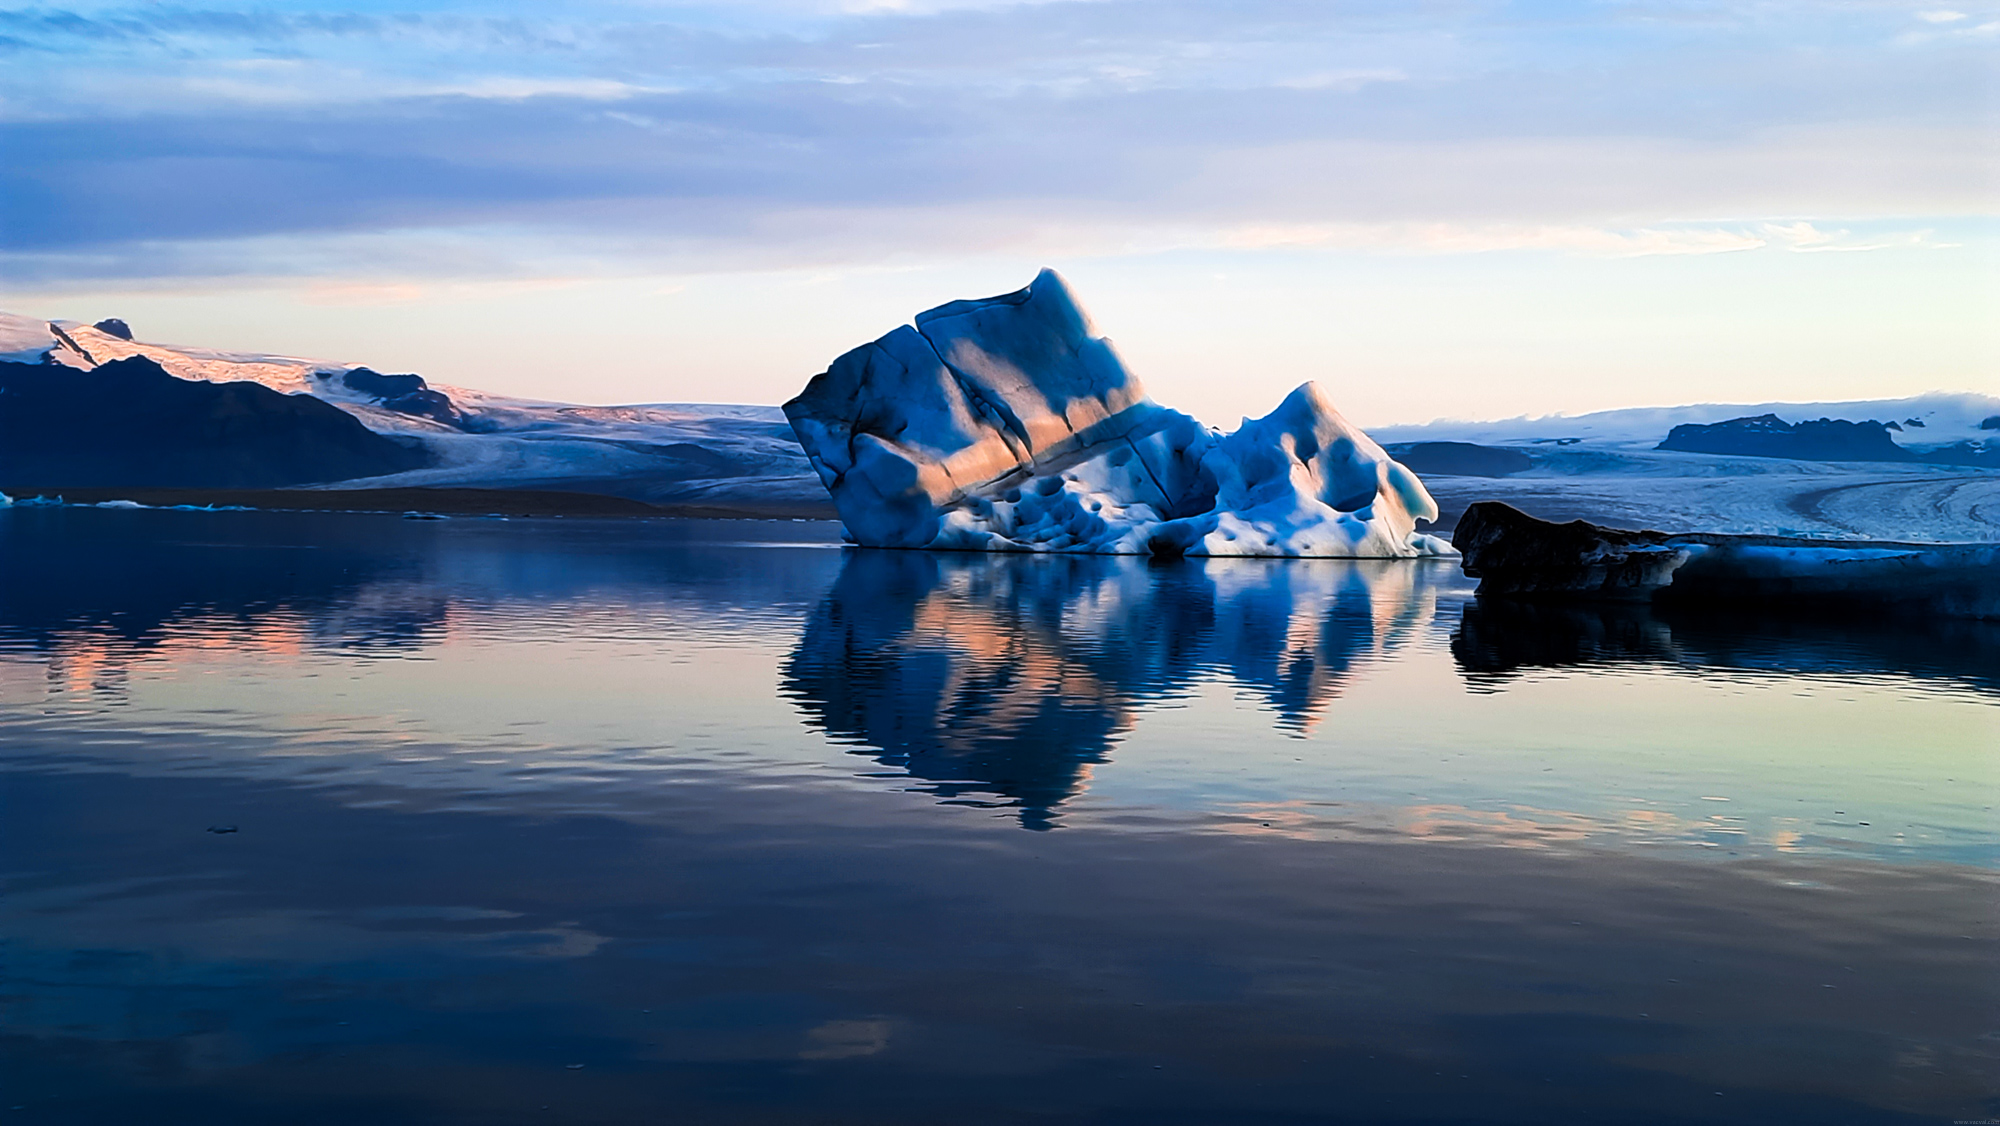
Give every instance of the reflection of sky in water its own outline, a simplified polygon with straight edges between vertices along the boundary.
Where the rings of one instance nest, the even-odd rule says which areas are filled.
[[[1320,1117],[1338,1112],[1516,1121],[1623,1120],[1858,1121],[1978,1117],[2000,1083],[2000,1005],[1992,991],[1996,641],[1989,627],[1657,618],[1640,610],[1480,607],[1449,565],[1002,559],[836,550],[821,525],[501,521],[41,510],[0,514],[0,929],[8,954],[0,1085],[33,1106],[97,1090],[103,1120],[266,1120],[404,1120],[527,1121],[690,1117],[920,1121],[986,1090],[963,1120]]]
[[[1467,582],[1446,564],[988,558],[831,550],[815,525],[573,526],[351,519],[330,536],[299,520],[205,543],[182,513],[146,516],[173,533],[133,556],[111,523],[145,513],[14,513],[16,544],[65,523],[7,603],[10,658],[0,664],[11,758],[87,753],[139,769],[239,771],[493,795],[563,790],[549,800],[610,809],[633,779],[699,777],[922,790],[953,804],[1000,808],[1026,827],[1179,825],[1246,832],[1465,839],[1534,846],[1662,847],[1993,862],[1990,799],[1995,778],[1991,640],[1911,637],[1905,629],[1788,634],[1655,620],[1641,611],[1548,612],[1506,622],[1467,602]]]

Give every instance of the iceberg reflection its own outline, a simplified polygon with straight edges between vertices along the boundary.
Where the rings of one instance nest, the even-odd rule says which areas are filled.
[[[1024,828],[1049,829],[1061,803],[1078,792],[1145,705],[1186,695],[1199,682],[1221,678],[1262,699],[1281,730],[1308,732],[1359,670],[1423,633],[1433,618],[1440,585],[1457,578],[1450,566],[1408,561],[1228,560],[1157,562],[1109,556],[943,556],[929,552],[850,551],[838,579],[814,611],[784,672],[783,691],[805,711],[807,722],[916,780],[947,802],[1015,808]]]

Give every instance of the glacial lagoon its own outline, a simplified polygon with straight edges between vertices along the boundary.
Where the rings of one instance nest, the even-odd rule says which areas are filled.
[[[844,549],[832,523],[516,520],[17,507],[0,512],[0,1105],[13,1121],[79,1123],[1947,1122],[2000,1116],[2000,632],[1991,624],[1886,618],[1855,621],[1478,602],[1452,562],[1001,557]]]

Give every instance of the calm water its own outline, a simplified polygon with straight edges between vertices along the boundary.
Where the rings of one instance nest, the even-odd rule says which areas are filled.
[[[512,521],[20,508],[0,512],[0,1113],[14,1121],[134,1123],[1928,1122],[2000,1117],[2000,630],[1967,624],[1710,619],[1480,605],[1448,563],[1217,563],[955,557],[841,550],[829,526],[805,523]]]

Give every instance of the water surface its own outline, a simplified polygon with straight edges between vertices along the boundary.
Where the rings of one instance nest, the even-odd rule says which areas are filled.
[[[828,525],[788,522],[410,520],[360,515],[70,510],[0,511],[0,1108],[55,1122],[1104,1122],[1494,1121],[1948,1122],[2000,1114],[1997,634],[1967,623],[1660,617],[1643,610],[1481,604],[1449,563],[997,558],[842,550]]]

